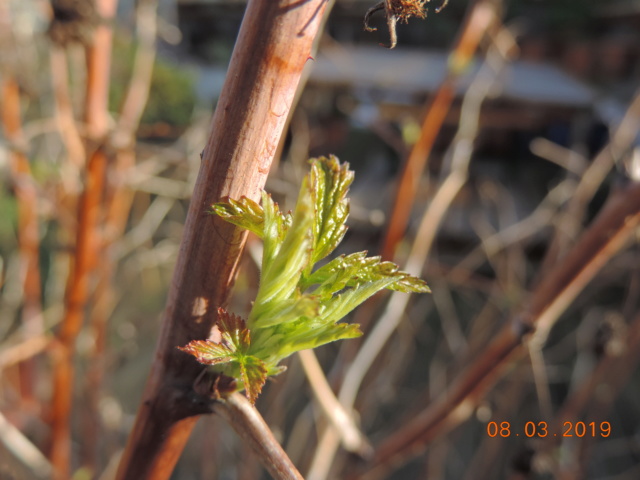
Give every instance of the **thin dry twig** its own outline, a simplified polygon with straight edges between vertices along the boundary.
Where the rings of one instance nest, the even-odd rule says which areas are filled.
[[[16,428],[0,413],[0,442],[4,451],[8,453],[6,457],[3,453],[3,463],[2,468],[4,474],[7,468],[12,462],[16,462],[20,467],[26,469],[30,479],[37,480],[45,480],[50,479],[53,471],[50,463],[33,443]]]
[[[356,424],[353,416],[349,414],[335,396],[329,385],[315,354],[312,350],[299,351],[298,355],[315,397],[321,407],[323,412],[328,419],[339,434],[343,445],[346,450],[355,453],[366,459],[373,451],[371,446]]]
[[[574,175],[581,177],[588,167],[588,159],[574,150],[564,147],[544,138],[536,138],[531,143],[530,148],[532,153],[553,163],[561,167]]]
[[[559,264],[535,290],[527,307],[510,321],[487,347],[482,355],[463,371],[442,395],[408,425],[401,428],[377,449],[375,465],[369,471],[358,478],[378,478],[384,472],[399,465],[423,449],[429,441],[458,425],[470,416],[478,402],[501,375],[511,359],[522,352],[521,347],[527,333],[536,326],[540,332],[540,338],[535,333],[538,342],[543,342],[550,327],[609,259],[623,247],[640,223],[640,184],[635,183],[616,193],[567,257]]]
[[[0,351],[0,371],[8,366],[20,363],[37,355],[47,349],[51,342],[50,338],[44,335],[31,337],[17,344],[3,347]]]
[[[471,272],[485,260],[485,256],[489,257],[494,256],[514,243],[520,242],[539,233],[554,217],[559,209],[571,196],[570,180],[566,180],[553,187],[534,211],[528,216],[508,227],[488,237],[482,239],[482,244],[475,248],[452,269],[448,275],[450,280],[455,277],[459,281],[470,276]]]
[[[539,272],[540,279],[570,247],[580,231],[587,207],[597,190],[601,186],[607,175],[621,157],[631,146],[636,137],[640,122],[640,89],[632,101],[620,123],[616,128],[609,143],[598,154],[582,174],[580,180],[573,193],[563,216],[557,223],[554,237],[550,244],[549,251]]]
[[[612,361],[605,360],[598,366],[594,376],[600,377],[603,381],[593,391],[592,400],[584,415],[587,425],[593,422],[602,428],[602,421],[606,420],[615,402],[619,397],[636,369],[640,360],[640,314],[636,314],[629,327],[626,340],[625,351],[620,356],[612,352],[608,356]],[[578,480],[587,476],[587,468],[592,458],[593,449],[597,436],[586,436],[580,439],[573,463],[569,461],[559,469],[559,475],[568,480]],[[558,427],[565,426],[564,421],[556,423]],[[610,374],[605,378],[606,373]]]
[[[62,177],[64,183],[63,188],[66,193],[76,195],[79,190],[79,175],[86,162],[86,156],[85,147],[78,126],[75,119],[69,91],[68,64],[65,50],[52,43],[50,51],[51,78],[54,97],[55,116],[59,132],[65,147],[66,160],[63,164],[65,174]]]

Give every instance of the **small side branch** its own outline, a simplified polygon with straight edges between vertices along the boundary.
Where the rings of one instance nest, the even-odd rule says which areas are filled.
[[[263,465],[275,480],[303,480],[302,476],[277,441],[266,423],[254,406],[241,394],[236,392],[224,399],[214,403],[213,410],[227,420],[242,439],[248,443],[259,457]]]

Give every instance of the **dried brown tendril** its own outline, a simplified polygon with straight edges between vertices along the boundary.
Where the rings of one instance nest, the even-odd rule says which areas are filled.
[[[384,0],[371,7],[365,14],[364,22],[365,30],[374,32],[377,28],[369,26],[369,21],[372,15],[378,11],[383,10],[386,18],[390,36],[390,45],[383,45],[391,49],[395,47],[397,43],[397,39],[396,26],[398,21],[407,23],[409,18],[414,17],[421,18],[425,18],[427,14],[427,9],[426,5],[431,0]],[[440,12],[447,4],[449,0],[443,0],[440,6],[436,8],[436,12]]]

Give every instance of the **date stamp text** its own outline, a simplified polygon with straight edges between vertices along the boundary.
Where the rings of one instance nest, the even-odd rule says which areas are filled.
[[[574,422],[568,421],[564,422],[560,432],[552,432],[547,423],[543,421],[535,422],[531,421],[527,422],[521,427],[516,426],[507,421],[499,422],[492,421],[487,423],[486,431],[489,437],[516,437],[520,436],[530,438],[534,437],[538,438],[542,438],[550,436],[557,437],[600,437],[605,438],[610,436],[611,432],[611,424],[608,422]]]

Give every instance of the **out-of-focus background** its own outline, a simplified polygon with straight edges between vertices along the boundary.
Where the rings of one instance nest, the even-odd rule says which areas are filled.
[[[451,1],[438,14],[433,0],[426,18],[397,24],[398,46],[388,50],[389,34],[382,11],[372,16],[373,33],[363,30],[363,17],[376,0],[335,0],[308,71],[266,188],[285,206],[292,207],[309,157],[335,154],[355,171],[348,232],[340,252],[366,250],[397,262],[418,261],[433,294],[412,296],[399,308],[385,297],[355,316],[368,337],[378,321],[398,322],[395,330],[359,373],[354,410],[363,431],[375,447],[408,425],[485,352],[495,335],[527,305],[532,293],[573,250],[612,194],[640,178],[639,95],[640,77],[640,5],[638,1],[555,0]],[[2,135],[0,139],[0,396],[0,478],[47,478],[55,397],[56,341],[70,341],[74,349],[71,473],[74,479],[108,478],[126,441],[148,374],[189,201],[209,127],[247,2],[239,0],[119,0],[114,29],[106,124],[96,126],[84,113],[88,82],[83,43],[105,24],[85,0],[5,0],[0,7],[0,81],[2,85]],[[479,395],[459,426],[440,433],[385,479],[582,478],[616,480],[640,478],[640,260],[637,230],[542,334],[504,365],[493,386]],[[344,478],[362,465],[343,449],[320,450],[328,423],[314,398],[297,356],[287,360],[288,371],[267,384],[257,406],[301,472],[314,480]],[[106,209],[100,218],[100,256],[86,260],[98,267],[87,278],[81,325],[64,337],[65,291],[74,280],[69,261],[77,251],[78,205],[86,199],[87,165],[101,142],[107,145]],[[255,458],[222,419],[212,416],[201,419],[172,477],[178,480],[267,478]],[[338,391],[364,342],[356,340],[321,348],[316,352],[332,386]],[[229,310],[246,315],[259,281],[256,240],[250,237]],[[572,437],[543,437],[540,424],[562,425],[568,417]],[[397,196],[406,161],[413,157],[416,166],[402,188],[410,197]],[[127,102],[144,100],[139,115],[127,113]]]

